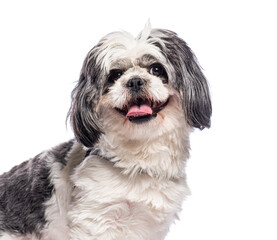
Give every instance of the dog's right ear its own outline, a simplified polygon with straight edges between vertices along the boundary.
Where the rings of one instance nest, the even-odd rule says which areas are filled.
[[[68,117],[70,120],[76,139],[80,142],[87,147],[91,147],[97,142],[99,138],[101,133],[99,121],[97,111],[97,107],[100,97],[100,90],[98,86],[99,82],[98,80],[101,74],[99,69],[99,65],[97,65],[95,53],[94,49],[92,49],[86,58],[84,62],[81,74],[78,82],[71,95],[72,101],[70,109],[68,113]]]

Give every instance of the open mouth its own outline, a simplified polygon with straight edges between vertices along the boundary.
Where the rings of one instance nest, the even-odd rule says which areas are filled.
[[[139,98],[134,101],[130,102],[129,104],[124,106],[122,109],[116,108],[115,109],[120,113],[126,117],[129,121],[139,124],[139,123],[143,123],[149,121],[157,116],[158,111],[159,112],[166,107],[169,101],[169,97],[166,101],[162,102],[153,102],[149,100],[145,100],[141,98]]]

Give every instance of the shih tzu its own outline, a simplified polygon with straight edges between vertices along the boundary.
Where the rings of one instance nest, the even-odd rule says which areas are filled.
[[[195,56],[187,44],[172,31],[160,29],[152,29],[148,24],[136,39],[126,32],[115,32],[107,35],[89,52],[85,58],[78,83],[72,93],[72,104],[68,115],[76,138],[43,152],[0,176],[0,240],[134,240],[160,240],[165,238],[171,224],[175,220],[185,198],[189,191],[184,170],[190,147],[189,136],[194,128],[203,129],[210,126],[210,119],[212,110],[208,85]]]

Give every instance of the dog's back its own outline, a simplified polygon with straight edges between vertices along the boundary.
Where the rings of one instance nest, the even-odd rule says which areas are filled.
[[[54,188],[51,173],[51,166],[55,160],[61,167],[66,165],[66,158],[73,145],[73,141],[69,141],[40,154],[29,160],[24,162],[5,173],[0,176],[0,240],[5,239],[3,236],[12,235],[14,240],[15,236],[34,235],[39,238],[42,230],[47,223],[45,216],[46,205],[44,204],[51,198]]]

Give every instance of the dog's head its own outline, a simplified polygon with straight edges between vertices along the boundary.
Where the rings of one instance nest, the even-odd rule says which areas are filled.
[[[111,132],[116,135],[121,135],[128,139],[155,136],[170,130],[177,124],[183,123],[185,127],[195,127],[201,129],[210,126],[211,106],[208,85],[195,56],[187,44],[172,31],[151,28],[147,25],[140,35],[136,38],[125,32],[117,32],[106,35],[88,54],[84,62],[80,78],[72,94],[72,103],[69,114],[76,138],[86,146],[91,147],[99,138],[102,133],[107,134]]]

